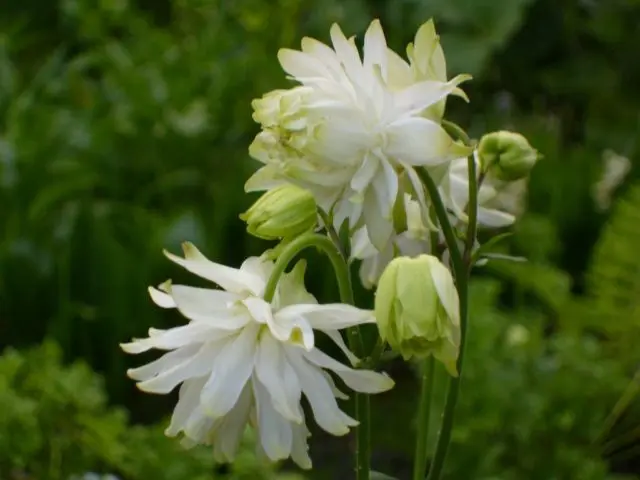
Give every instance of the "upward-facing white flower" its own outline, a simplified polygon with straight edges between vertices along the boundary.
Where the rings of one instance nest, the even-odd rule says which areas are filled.
[[[320,208],[333,214],[334,225],[338,227],[347,219],[352,230],[366,225],[372,244],[379,250],[385,249],[393,233],[392,210],[399,192],[398,175],[406,171],[420,202],[424,204],[423,190],[414,168],[440,166],[471,151],[455,141],[439,125],[443,101],[450,93],[459,92],[457,85],[470,77],[462,74],[447,82],[443,75],[436,36],[429,44],[426,29],[410,51],[411,65],[388,49],[380,23],[376,20],[369,26],[364,39],[364,55],[362,60],[353,38],[347,40],[337,24],[330,31],[333,48],[310,38],[303,38],[301,51],[281,49],[278,56],[283,69],[301,85],[291,89],[274,91],[253,102],[255,119],[263,129],[250,146],[250,155],[265,164],[247,183],[246,190],[264,190],[284,181],[295,183],[312,192]]]
[[[155,349],[171,351],[157,360],[128,372],[142,391],[166,394],[182,383],[179,400],[166,433],[171,436],[183,433],[187,444],[212,444],[216,460],[229,462],[233,459],[247,422],[258,430],[260,448],[273,462],[290,457],[303,468],[310,468],[311,462],[307,453],[308,432],[300,403],[302,394],[308,399],[313,415],[321,428],[334,435],[346,434],[355,421],[340,410],[335,398],[344,398],[326,370],[332,371],[354,390],[367,393],[376,393],[390,389],[394,382],[385,375],[365,370],[355,370],[338,362],[316,348],[314,329],[326,333],[353,362],[354,356],[347,349],[338,330],[355,325],[375,322],[372,312],[341,304],[318,305],[313,296],[303,287],[304,264],[300,263],[280,280],[275,297],[270,303],[263,299],[265,287],[273,266],[272,262],[256,257],[248,258],[238,270],[209,261],[192,245],[186,242],[183,246],[185,259],[167,253],[168,258],[193,273],[221,286],[224,290],[206,289],[165,283],[157,289],[150,288],[151,297],[159,307],[176,309],[189,320],[188,324],[167,330],[150,329],[148,338],[135,340],[121,346],[126,352],[135,354]]]

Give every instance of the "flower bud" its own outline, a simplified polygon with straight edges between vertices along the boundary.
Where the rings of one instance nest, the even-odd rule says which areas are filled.
[[[539,158],[539,153],[529,143],[525,137],[517,133],[506,131],[499,131],[487,134],[482,137],[479,143],[478,151],[481,167],[483,172],[491,171],[497,179],[510,182],[524,178],[528,175]]]
[[[316,205],[312,195],[305,190],[294,185],[286,184],[272,189],[263,194],[240,218],[247,222],[247,232],[259,238],[270,240],[295,237],[313,228],[316,224],[317,220]]]
[[[380,277],[375,300],[375,314],[381,338],[386,341],[407,360],[412,357],[424,357],[431,355],[443,363],[451,375],[457,376],[456,362],[458,357],[460,340],[460,325],[458,295],[450,272],[436,257],[424,254],[414,258],[406,257],[398,257],[391,261]]]

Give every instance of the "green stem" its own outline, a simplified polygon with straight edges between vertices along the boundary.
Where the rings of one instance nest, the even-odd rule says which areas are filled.
[[[435,360],[432,355],[423,361],[422,370],[420,402],[418,408],[418,428],[414,461],[413,480],[420,480],[424,479],[426,473],[427,459],[427,444],[429,431],[431,404],[432,393],[434,380],[434,372]]]
[[[338,247],[332,240],[321,234],[310,233],[301,236],[290,242],[279,255],[265,289],[264,299],[268,302],[272,301],[275,295],[279,279],[289,265],[300,252],[307,248],[316,247],[328,256],[334,270],[338,285],[341,303],[354,305],[354,298],[350,274],[348,265]],[[356,437],[356,480],[369,480],[370,474],[370,410],[369,399],[367,395],[356,393],[355,398],[355,416],[359,424]],[[350,348],[358,358],[364,358],[365,353],[363,340],[358,327],[348,328],[347,335]]]
[[[459,390],[465,349],[466,333],[466,323],[468,298],[467,279],[458,283],[457,287],[460,303],[461,335],[460,349],[457,363],[458,377],[450,377],[447,393],[444,412],[436,449],[429,473],[428,480],[439,480],[441,475],[450,442],[452,429],[454,421],[455,408],[458,400]]]
[[[417,168],[417,172],[426,189],[432,203],[435,212],[442,230],[448,247],[455,276],[464,275],[466,271],[461,253],[457,241],[457,237],[449,220],[448,215],[437,188],[436,184],[426,170]]]
[[[469,189],[468,202],[468,208],[469,212],[468,217],[468,227],[465,248],[463,256],[463,260],[468,269],[471,267],[471,257],[476,238],[477,230],[478,198],[478,193],[480,181],[476,180],[476,165],[474,155],[472,154],[467,158],[468,166]]]
[[[419,175],[426,188],[445,238],[450,253],[451,261],[454,272],[459,299],[461,330],[460,350],[457,362],[458,376],[450,378],[438,441],[427,480],[439,480],[441,475],[449,446],[459,392],[465,349],[468,311],[468,295],[469,265],[465,260],[467,247],[465,250],[465,257],[461,254],[455,233],[435,183],[426,170],[418,170]],[[469,198],[477,198],[477,179],[470,175],[469,180]],[[477,219],[477,202],[470,202],[470,209],[469,218]],[[475,235],[475,219],[473,225],[469,224],[467,235],[471,234]],[[473,171],[475,172],[475,163]]]

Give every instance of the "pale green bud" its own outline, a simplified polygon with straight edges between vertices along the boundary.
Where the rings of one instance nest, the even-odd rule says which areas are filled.
[[[539,158],[539,153],[529,143],[525,137],[518,133],[506,131],[498,131],[484,135],[479,142],[478,151],[482,172],[490,172],[499,180],[511,182],[527,177]]]
[[[314,228],[317,221],[316,205],[312,195],[307,191],[294,185],[286,184],[272,189],[263,194],[240,218],[247,222],[247,231],[256,237],[271,240],[283,238],[291,238],[299,235]]]
[[[460,338],[460,321],[458,295],[451,273],[436,257],[429,255],[421,255],[415,258],[407,257],[398,257],[391,261],[380,277],[375,300],[375,314],[381,338],[386,341],[407,360],[412,357],[424,357],[431,355],[443,363],[451,375],[457,376],[456,364],[459,352]]]

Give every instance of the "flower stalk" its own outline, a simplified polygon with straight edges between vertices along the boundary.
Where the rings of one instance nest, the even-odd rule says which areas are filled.
[[[330,259],[339,288],[340,301],[345,304],[354,305],[354,295],[348,266],[339,247],[329,237],[313,233],[300,236],[286,245],[280,254],[265,289],[264,299],[271,302],[275,293],[280,278],[290,264],[300,252],[311,247],[316,247]],[[356,429],[356,439],[355,464],[357,480],[369,480],[370,474],[370,404],[369,397],[365,394],[355,393],[355,418],[359,423]],[[348,343],[351,350],[361,360],[365,354],[362,336],[358,327],[354,327],[347,330]]]

